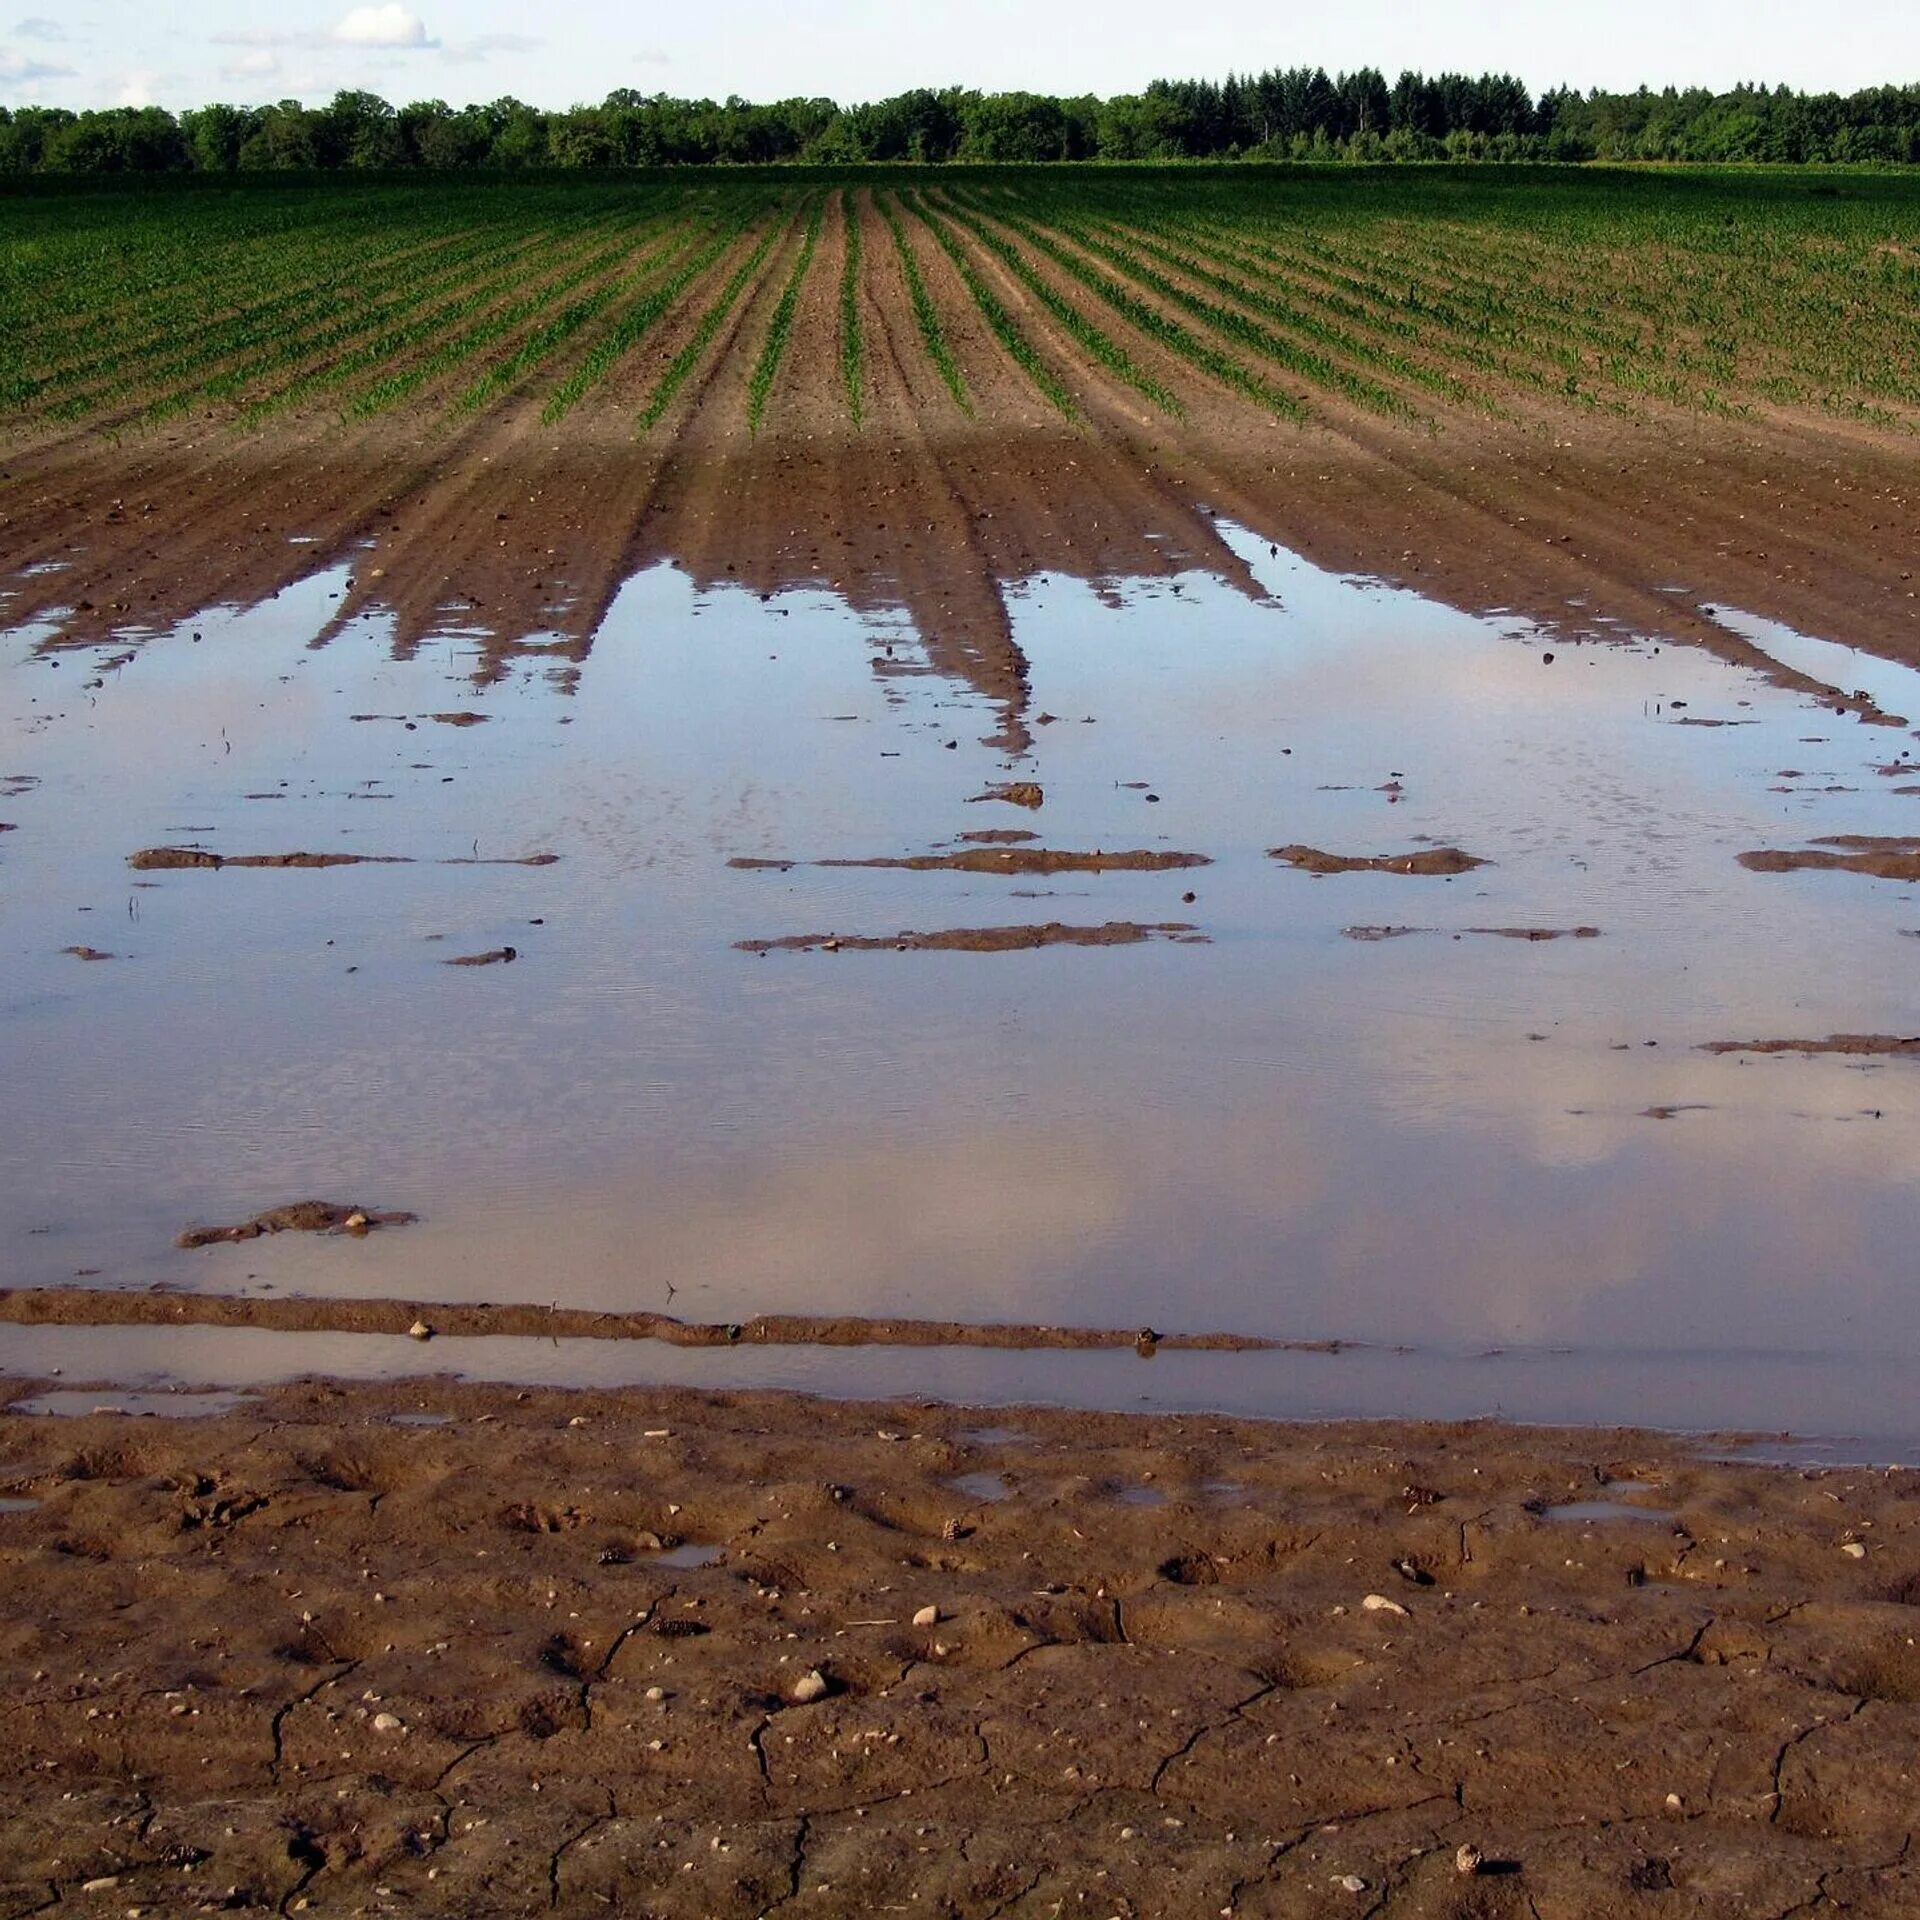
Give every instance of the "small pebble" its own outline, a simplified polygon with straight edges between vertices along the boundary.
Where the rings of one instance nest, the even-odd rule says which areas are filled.
[[[817,1668],[809,1671],[796,1682],[791,1690],[789,1697],[793,1704],[802,1705],[814,1703],[826,1697],[830,1690],[829,1682]]]
[[[920,1609],[914,1614],[912,1624],[916,1627],[931,1627],[939,1623],[940,1615],[938,1607],[930,1605]]]
[[[1363,1609],[1368,1612],[1385,1613],[1406,1617],[1408,1612],[1404,1606],[1383,1595],[1377,1594],[1368,1594],[1363,1601]]]
[[[1463,1843],[1457,1850],[1455,1858],[1456,1871],[1463,1876],[1478,1875],[1484,1864],[1484,1857],[1480,1849],[1470,1843]]]

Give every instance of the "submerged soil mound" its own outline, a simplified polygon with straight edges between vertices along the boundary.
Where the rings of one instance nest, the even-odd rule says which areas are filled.
[[[285,1232],[362,1234],[376,1229],[415,1223],[417,1215],[400,1211],[378,1211],[319,1201],[305,1201],[272,1208],[236,1225],[186,1229],[176,1238],[176,1246],[189,1250],[220,1244],[238,1243]]]
[[[1340,855],[1298,843],[1270,850],[1269,857],[1318,876],[1358,872],[1376,872],[1423,876],[1454,876],[1491,863],[1453,846],[1436,847],[1405,854],[1366,856]]]
[[[905,931],[889,936],[810,934],[736,942],[736,950],[763,955],[775,951],[941,951],[987,953],[1026,951],[1051,946],[1104,947],[1138,944],[1155,939],[1171,939],[1189,943],[1205,943],[1206,937],[1189,923],[1154,923],[1110,922],[1090,927],[1052,923],[920,932]]]

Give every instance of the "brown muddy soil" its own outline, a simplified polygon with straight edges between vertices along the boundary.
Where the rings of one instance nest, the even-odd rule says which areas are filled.
[[[228,868],[317,869],[366,864],[408,864],[410,856],[380,856],[337,853],[292,852],[279,854],[223,855],[199,849],[175,847],[142,849],[129,856],[126,864],[135,871],[218,870]]]
[[[1209,856],[1192,853],[1141,849],[1122,851],[1067,851],[1016,845],[999,850],[984,848],[948,853],[893,857],[823,859],[809,864],[827,868],[860,868],[1014,874],[1025,876],[1118,871],[1155,872],[1193,868],[1212,864]]]
[[[1739,854],[1739,864],[1753,871],[1771,873],[1808,870],[1855,872],[1871,877],[1905,881],[1920,879],[1920,842],[1909,838],[1856,835],[1837,835],[1822,839],[1810,848],[1757,850]]]
[[[270,854],[224,855],[197,848],[163,847],[140,850],[127,857],[127,865],[136,871],[219,870],[230,868],[273,869],[322,869],[369,864],[413,864],[413,856],[385,856],[303,851]],[[515,858],[459,857],[437,863],[452,866],[544,866],[557,863],[559,855],[543,853]]]
[[[1867,1056],[1920,1056],[1920,1037],[1905,1037],[1883,1034],[1843,1034],[1830,1035],[1823,1039],[1775,1039],[1751,1041],[1722,1041],[1703,1043],[1699,1050],[1717,1054],[1743,1053],[1764,1054],[1829,1054]]]
[[[1013,635],[1005,586],[1050,571],[1099,582],[1203,567],[1257,595],[1260,590],[1216,524],[1221,516],[1332,570],[1373,574],[1470,611],[1509,610],[1566,635],[1632,632],[1703,646],[1843,710],[1885,720],[1867,700],[1779,667],[1717,617],[1726,606],[1920,663],[1920,600],[1912,577],[1920,517],[1909,438],[1816,420],[1734,422],[1662,412],[1612,420],[1533,404],[1510,421],[1451,414],[1435,432],[1347,413],[1332,400],[1304,427],[1262,417],[1190,370],[1162,369],[1187,418],[1149,417],[1091,361],[1072,370],[1085,402],[1078,425],[1047,417],[1004,352],[967,332],[970,302],[935,249],[923,261],[955,332],[976,411],[963,418],[925,368],[884,230],[867,235],[871,394],[860,430],[843,421],[839,394],[781,387],[757,437],[738,423],[759,323],[727,342],[659,431],[637,437],[623,381],[570,417],[562,438],[540,424],[545,375],[476,421],[428,404],[417,418],[344,424],[319,410],[249,429],[208,417],[160,429],[42,431],[4,450],[8,617],[54,623],[47,648],[138,641],[217,603],[261,601],[322,565],[352,564],[330,631],[383,614],[403,652],[454,625],[482,636],[475,678],[486,683],[528,653],[559,669],[584,661],[616,591],[639,566],[670,558],[704,586],[833,588],[858,608],[905,609],[935,670],[965,681],[1000,707],[999,740],[1016,752],[1031,739],[1026,664]]]
[[[1205,944],[1206,936],[1190,923],[1107,922],[1089,927],[1051,923],[922,932],[904,931],[887,937],[840,934],[811,934],[744,940],[735,943],[736,950],[761,955],[779,951],[931,951],[985,953],[1020,952],[1049,946],[1108,947],[1135,945],[1158,939]]]
[[[0,1680],[10,1704],[0,1779],[0,1911],[754,1915],[766,1914],[1398,1915],[1467,1920],[1914,1913],[1911,1772],[1920,1758],[1920,1512],[1907,1475],[1715,1466],[1668,1437],[1469,1426],[1282,1427],[1216,1418],[995,1412],[687,1392],[519,1393],[433,1381],[384,1388],[289,1387],[221,1419],[0,1417],[0,1492],[38,1504],[0,1514]]]
[[[209,1326],[287,1332],[391,1333],[423,1331],[415,1337],[519,1337],[658,1341],[680,1347],[755,1345],[962,1347],[998,1350],[1094,1351],[1146,1346],[1169,1351],[1334,1353],[1344,1350],[1340,1342],[1282,1340],[1223,1332],[1169,1333],[1140,1329],[811,1315],[761,1315],[743,1323],[693,1322],[655,1311],[599,1311],[550,1305],[404,1301],[351,1297],[264,1297],[154,1290],[139,1292],[71,1286],[0,1289],[0,1324],[81,1326]],[[312,1230],[331,1231],[345,1210],[329,1208]],[[369,1215],[379,1224],[403,1224],[411,1215]],[[193,1244],[218,1245],[227,1235],[216,1234]],[[258,1237],[233,1229],[232,1238]]]
[[[183,1249],[197,1249],[220,1244],[240,1243],[283,1232],[364,1234],[385,1227],[413,1224],[418,1216],[404,1211],[381,1211],[320,1201],[302,1201],[268,1209],[248,1220],[234,1225],[184,1229],[174,1244]]]
[[[1473,927],[1457,930],[1399,925],[1356,925],[1341,929],[1343,937],[1359,942],[1374,943],[1414,936],[1489,937],[1532,942],[1548,942],[1563,939],[1589,940],[1601,937],[1601,928],[1589,926],[1571,928]]]
[[[1407,854],[1368,856],[1340,855],[1297,843],[1270,850],[1270,857],[1312,874],[1321,876],[1358,872],[1374,872],[1424,876],[1454,876],[1490,863],[1453,846],[1438,847]]]

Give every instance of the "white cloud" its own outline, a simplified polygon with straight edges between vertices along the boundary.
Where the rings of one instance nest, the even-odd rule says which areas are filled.
[[[65,27],[57,21],[41,16],[31,16],[19,22],[15,30],[17,37],[51,43],[63,42],[69,38]]]
[[[232,81],[254,80],[272,76],[280,70],[278,56],[268,48],[260,47],[248,52],[220,68],[221,78]]]
[[[116,94],[116,104],[123,107],[143,108],[154,105],[154,92],[159,77],[147,71],[135,71],[125,75]]]
[[[334,30],[333,40],[347,45],[392,49],[423,49],[437,46],[438,42],[429,37],[421,18],[393,0],[386,5],[354,7]]]
[[[442,48],[441,59],[448,65],[478,64],[494,53],[527,53],[535,50],[543,44],[536,37],[511,33],[494,33],[459,42],[449,42]]]
[[[75,77],[75,70],[69,67],[33,59],[0,48],[0,85],[22,85],[46,80]]]

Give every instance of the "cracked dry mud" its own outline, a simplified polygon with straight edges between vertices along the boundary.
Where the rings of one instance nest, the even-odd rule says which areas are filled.
[[[1468,1426],[1283,1427],[1215,1418],[1022,1412],[991,1433],[960,1409],[673,1392],[529,1393],[436,1381],[384,1387],[293,1386],[217,1420],[0,1417],[0,1490],[40,1504],[0,1515],[0,1680],[10,1704],[0,1808],[0,1915],[69,1912],[1087,1914],[1514,1916],[1912,1914],[1920,1899],[1909,1834],[1920,1742],[1920,1481],[1910,1475],[1709,1464],[1671,1438]],[[1569,1526],[1544,1509],[1630,1478],[1649,1518]],[[953,1481],[984,1470],[1003,1477],[1009,1497],[980,1506]],[[663,1564],[676,1539],[721,1549],[713,1565]],[[830,1682],[824,1699],[790,1704],[812,1670]]]

